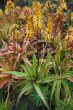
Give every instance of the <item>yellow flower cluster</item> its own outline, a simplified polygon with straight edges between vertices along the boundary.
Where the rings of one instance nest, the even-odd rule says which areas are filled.
[[[14,3],[10,0],[8,0],[6,5],[5,8],[5,14],[8,14],[14,7]]]
[[[50,42],[52,32],[53,26],[53,24],[52,17],[49,17],[48,20],[46,30],[44,32],[44,37],[45,41],[49,40]]]
[[[53,21],[54,21],[53,19],[55,15],[57,17],[58,15],[63,16],[64,12],[63,14],[63,9],[67,9],[66,4],[64,1],[65,0],[60,0],[60,5],[57,9],[57,12],[53,14],[51,13],[49,13],[49,8],[51,8],[51,9],[57,6],[52,2],[47,0],[46,1],[44,5],[39,2],[40,1],[34,0],[33,0],[32,5],[33,6],[27,7],[29,6],[25,6],[22,8],[18,6],[16,7],[14,7],[14,3],[10,0],[7,0],[7,3],[5,7],[5,13],[9,15],[10,16],[6,16],[7,20],[10,20],[7,22],[11,22],[9,23],[13,24],[9,30],[9,33],[15,32],[15,30],[18,30],[18,25],[13,23],[20,23],[20,27],[22,28],[23,26],[24,31],[23,33],[25,37],[34,38],[34,37],[39,38],[37,37],[38,35],[40,39],[41,35],[42,35],[46,42],[47,40],[50,41],[52,37],[53,25]],[[2,15],[3,14],[1,9],[0,11],[0,15]],[[58,26],[57,29],[58,31],[56,32],[59,32],[59,28],[58,24],[56,25]],[[10,15],[9,12],[12,12]],[[18,36],[17,34],[16,36]]]
[[[33,12],[33,23],[34,29],[41,29],[42,27],[42,8],[41,4],[37,1],[34,1],[32,6]]]
[[[26,26],[26,29],[25,36],[29,38],[33,38],[34,34],[33,30],[32,23],[31,19],[28,19]]]

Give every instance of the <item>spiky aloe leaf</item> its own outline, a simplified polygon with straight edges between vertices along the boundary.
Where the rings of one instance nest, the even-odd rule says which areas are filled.
[[[17,107],[19,102],[19,101],[23,94],[24,94],[29,91],[31,91],[32,87],[32,86],[29,82],[28,84],[24,86],[24,87],[19,94],[17,100]]]
[[[39,96],[47,108],[49,110],[49,106],[46,101],[44,96],[41,91],[38,85],[37,84],[33,84],[34,87]]]
[[[33,55],[32,66],[33,69],[34,75],[37,67],[37,59],[35,55],[36,54]]]
[[[64,88],[65,92],[65,96],[67,97],[65,97],[67,100],[70,99],[71,96],[69,87],[66,80],[62,80],[62,84]]]
[[[57,81],[54,81],[52,87],[50,100],[50,105],[51,107],[51,102],[55,91],[57,83]]]
[[[34,73],[32,67],[26,63],[25,62],[25,67],[28,72],[29,76],[32,77],[34,76]]]
[[[54,76],[50,76],[46,78],[43,78],[39,81],[41,84],[50,83],[54,81],[62,79],[66,79],[72,76],[68,75],[61,75],[63,76],[56,75],[52,75]]]
[[[22,76],[26,77],[27,75],[25,73],[16,71],[10,71],[6,73],[9,74],[14,75],[18,77],[24,77]]]
[[[61,85],[62,81],[61,83],[62,80],[58,80],[57,83],[55,93],[55,97],[57,108],[58,106],[60,103],[59,104],[60,100],[60,95],[61,89]]]

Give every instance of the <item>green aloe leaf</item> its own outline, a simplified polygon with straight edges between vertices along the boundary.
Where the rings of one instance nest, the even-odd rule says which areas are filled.
[[[21,65],[21,66],[24,71],[24,72],[28,74],[28,73],[27,69],[25,65]]]
[[[19,102],[19,101],[23,94],[25,94],[27,91],[29,94],[28,90],[29,92],[32,88],[31,84],[29,82],[28,84],[24,86],[24,87],[19,94],[17,100],[17,107]]]
[[[47,108],[49,110],[49,106],[46,101],[44,96],[41,91],[38,85],[37,84],[33,84],[34,87],[39,96]]]
[[[10,71],[8,72],[7,73],[7,74],[16,75],[18,77],[24,77],[22,76],[26,77],[27,75],[25,73],[16,71]]]
[[[37,59],[35,55],[36,54],[33,55],[32,66],[34,74],[36,73],[37,63]]]
[[[61,75],[63,76],[55,75],[54,76],[50,76],[45,78],[43,78],[39,81],[41,84],[50,83],[54,81],[62,79],[66,79],[72,76],[66,75]]]
[[[52,87],[50,100],[52,100],[52,98],[54,94],[56,88],[57,82],[58,81],[54,81]]]
[[[25,64],[26,70],[27,70],[30,77],[33,77],[34,75],[34,73],[32,67],[26,63]]]
[[[59,104],[60,100],[60,96],[61,86],[62,80],[58,80],[57,83],[55,93],[55,97],[57,108],[58,106],[60,103]]]
[[[65,91],[65,95],[67,100],[70,99],[71,96],[69,87],[66,80],[62,80],[62,84],[64,88]]]

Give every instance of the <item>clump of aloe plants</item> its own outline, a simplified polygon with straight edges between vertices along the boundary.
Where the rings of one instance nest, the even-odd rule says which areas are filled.
[[[53,3],[52,1],[47,1],[43,4],[37,1],[33,1],[31,6],[24,6],[23,8],[15,5],[11,0],[8,0],[7,3],[5,7],[5,11],[0,10],[0,89],[4,88],[6,85],[7,93],[5,108],[11,95],[14,90],[18,90],[17,94],[18,96],[16,104],[17,108],[22,95],[23,95],[27,96],[34,105],[38,107],[43,107],[49,110],[53,110],[52,106],[58,109],[61,101],[68,102],[70,99],[72,95],[71,90],[70,92],[69,82],[73,83],[73,27],[69,26],[67,30],[64,29],[64,22],[66,22],[68,18],[67,14],[64,13],[64,10],[67,10],[66,2],[63,0],[60,1],[58,5]],[[54,12],[52,12],[52,9],[54,9]]]

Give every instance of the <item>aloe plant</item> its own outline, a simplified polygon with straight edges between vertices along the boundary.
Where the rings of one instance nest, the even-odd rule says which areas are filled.
[[[16,83],[16,87],[21,86],[23,87],[18,96],[17,103],[18,104],[21,97],[24,93],[28,95],[29,94],[33,91],[31,90],[35,90],[39,96],[40,98],[47,108],[48,109],[49,109],[49,105],[47,101],[40,88],[40,85],[44,84],[48,84],[49,87],[50,83],[52,88],[51,91],[51,95],[50,99],[51,98],[50,100],[52,101],[52,98],[55,92],[56,105],[57,104],[60,98],[60,91],[62,91],[61,85],[63,85],[65,92],[67,100],[69,97],[70,99],[70,92],[69,88],[67,84],[67,78],[72,77],[72,72],[71,72],[68,64],[72,65],[69,62],[69,59],[64,59],[63,57],[61,62],[60,55],[62,53],[57,53],[54,60],[54,58],[53,58],[51,54],[49,54],[49,58],[48,56],[46,60],[43,60],[43,62],[40,61],[39,65],[37,59],[35,55],[33,55],[32,65],[30,67],[30,65],[26,63],[23,65],[20,66],[23,68],[23,72],[14,71],[10,71],[8,74],[16,75],[16,76],[20,78],[20,80]],[[50,71],[52,67],[53,70],[51,74],[51,71]],[[64,66],[63,63],[64,64],[66,64],[65,68]],[[64,70],[59,70],[62,69]],[[67,60],[68,62],[66,62]]]

